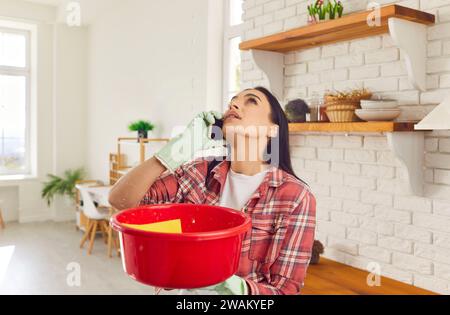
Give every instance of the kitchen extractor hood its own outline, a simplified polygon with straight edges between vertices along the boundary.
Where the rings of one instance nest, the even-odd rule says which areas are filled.
[[[446,99],[431,112],[421,121],[415,126],[415,130],[450,130],[450,94]]]

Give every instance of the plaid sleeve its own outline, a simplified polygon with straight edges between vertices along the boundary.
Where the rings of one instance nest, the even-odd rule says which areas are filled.
[[[279,256],[272,265],[270,269],[270,281],[257,282],[252,280],[246,280],[251,295],[258,295],[299,294],[304,282],[311,255],[314,240],[315,226],[316,202],[315,198],[311,192],[307,191],[301,202],[290,215],[288,229],[281,248]]]
[[[171,173],[167,170],[168,171],[163,172],[150,187],[140,202],[138,206],[153,204],[171,203],[175,202],[176,197],[179,185],[178,184],[178,180],[176,175]],[[178,173],[178,177],[183,169],[179,168],[175,173]]]
[[[177,169],[173,174],[167,170],[160,175],[148,190],[138,205],[160,204],[169,203],[181,203],[184,201],[184,197],[189,193],[193,194],[195,193],[200,194],[199,190],[202,182],[204,179],[204,174],[206,165],[204,159],[200,158],[184,164]]]

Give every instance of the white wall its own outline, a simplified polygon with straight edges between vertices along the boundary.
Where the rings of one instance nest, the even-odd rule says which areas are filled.
[[[426,132],[426,160],[425,197],[413,196],[406,187],[405,167],[393,156],[387,145],[386,135],[380,134],[300,134],[291,136],[293,163],[297,174],[309,182],[317,198],[317,238],[326,245],[325,257],[365,269],[370,261],[379,262],[383,275],[438,292],[450,294],[450,131]],[[400,119],[420,120],[450,93],[450,2],[425,0],[391,1],[383,0],[380,4],[397,3],[436,14],[437,24],[428,28],[428,88],[426,92],[415,90],[408,82],[402,60],[404,56],[392,44],[390,36],[377,36],[285,54],[285,104],[289,99],[310,96],[316,91],[322,93],[328,89],[345,89],[353,87],[368,87],[377,95],[398,99],[402,105],[403,113]],[[305,25],[308,0],[246,0],[244,19],[248,28],[243,37],[250,39]],[[248,53],[243,53],[243,74],[244,86],[267,84],[267,80],[251,61]],[[344,0],[345,13],[364,9],[369,1]]]
[[[69,27],[63,24],[57,24],[54,29],[54,48],[55,52],[54,65],[54,77],[53,136],[54,144],[53,157],[54,161],[53,174],[63,174],[66,169],[86,168],[87,136],[86,132],[87,100],[87,27]],[[53,208],[53,217],[55,220],[74,219],[74,207],[64,199],[58,197]]]
[[[63,0],[60,8],[16,0],[0,0],[0,11],[3,16],[37,23],[39,36],[38,85],[38,178],[19,181],[0,182],[0,198],[5,200],[4,209],[6,220],[32,221],[52,219],[57,220],[72,219],[74,210],[62,199],[58,198],[53,207],[48,208],[39,195],[47,173],[61,175],[66,169],[84,166],[89,172],[89,178],[108,181],[108,153],[116,151],[116,139],[121,136],[135,136],[126,129],[129,122],[138,119],[149,119],[158,126],[153,136],[170,137],[173,126],[186,124],[195,114],[204,109],[221,109],[221,83],[222,6],[205,0],[181,1],[148,1],[144,0],[120,1],[116,0],[80,1],[83,27],[70,28],[64,25],[66,11]]]
[[[11,181],[0,181],[0,198],[4,199],[3,212],[7,221],[18,220],[22,222],[46,220],[51,219],[62,220],[74,217],[74,212],[59,201],[50,209],[40,197],[42,185],[48,173],[61,174],[66,168],[83,166],[85,156],[84,121],[84,111],[86,106],[85,95],[85,73],[86,61],[83,55],[85,37],[82,28],[69,30],[64,26],[55,24],[56,18],[56,8],[48,6],[33,4],[18,0],[0,0],[0,7],[1,17],[36,24],[38,36],[37,87],[37,178]]]
[[[138,119],[148,119],[155,123],[157,127],[153,135],[157,136],[170,137],[173,126],[187,123],[196,113],[206,108],[207,98],[220,100],[220,96],[207,96],[207,82],[208,60],[208,0],[198,0],[186,1],[182,0],[164,1],[131,0],[127,1],[115,2],[104,12],[98,15],[89,28],[89,76],[88,93],[89,97],[88,118],[88,167],[92,178],[108,181],[108,154],[116,151],[116,138],[122,136],[135,135],[127,131],[128,122]],[[213,86],[222,86],[216,79],[208,83]],[[212,108],[220,108],[220,104],[208,106]]]

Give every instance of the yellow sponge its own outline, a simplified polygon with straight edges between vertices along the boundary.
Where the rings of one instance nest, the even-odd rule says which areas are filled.
[[[160,222],[149,224],[138,225],[132,224],[124,224],[124,226],[131,228],[149,232],[169,233],[176,234],[181,234],[182,232],[181,221],[180,219],[175,219],[177,220],[173,220]]]

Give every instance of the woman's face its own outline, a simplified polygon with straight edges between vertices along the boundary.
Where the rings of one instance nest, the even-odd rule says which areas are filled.
[[[271,119],[271,107],[265,95],[260,91],[253,89],[249,89],[241,92],[232,98],[229,104],[229,109],[224,113],[223,130],[225,140],[231,133],[249,137],[271,137],[275,136],[277,131],[276,126]],[[231,141],[230,137],[227,138]]]

